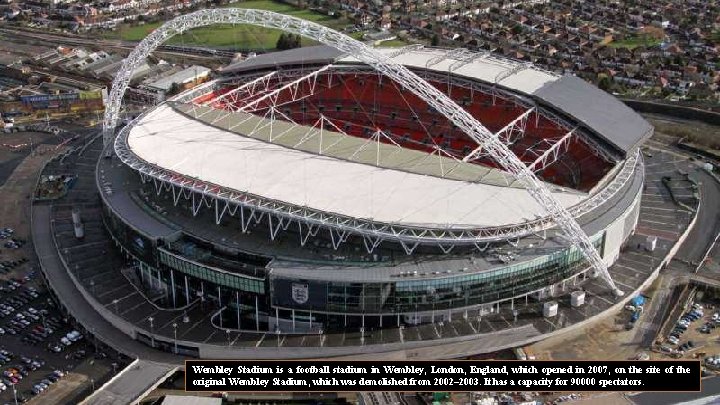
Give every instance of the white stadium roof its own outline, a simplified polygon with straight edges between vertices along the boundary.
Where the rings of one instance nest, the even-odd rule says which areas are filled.
[[[161,105],[140,119],[129,132],[127,143],[134,154],[144,161],[179,174],[231,189],[260,196],[282,202],[346,216],[396,224],[429,226],[462,225],[470,227],[491,227],[525,222],[547,214],[524,189],[448,179],[354,162],[285,147],[220,129],[191,118],[168,105]],[[553,194],[563,206],[568,207],[579,203],[588,195],[575,192],[557,191]]]
[[[467,53],[474,56],[471,60],[469,55],[466,63],[462,63],[462,56],[453,57],[453,51],[439,48],[421,48],[407,51],[393,57],[393,61],[414,68],[430,69],[441,72],[452,71],[453,74],[479,80],[488,83],[495,83],[506,88],[527,94],[531,94],[543,86],[557,80],[559,76],[543,71],[529,65],[523,64],[481,53]],[[398,51],[392,48],[377,48],[376,50],[387,55],[392,55]],[[339,59],[338,62],[346,62],[361,63],[356,58],[347,56]]]

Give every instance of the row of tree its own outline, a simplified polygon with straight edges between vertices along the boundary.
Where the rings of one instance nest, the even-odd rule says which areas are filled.
[[[301,39],[300,35],[296,35],[287,33],[282,33],[278,39],[276,46],[277,50],[285,50],[289,49],[298,48],[301,46]]]

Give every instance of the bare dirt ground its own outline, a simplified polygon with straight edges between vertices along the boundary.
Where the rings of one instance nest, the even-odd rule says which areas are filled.
[[[670,145],[676,143],[680,137],[691,135],[695,136],[706,141],[712,141],[720,139],[720,127],[696,121],[688,121],[670,117],[649,114],[644,116],[655,128],[655,133],[652,139],[647,142],[652,146]]]
[[[634,403],[630,400],[622,393],[612,392],[614,393],[604,393],[598,394],[591,396],[585,397],[577,401],[573,402],[573,404],[582,405],[628,405]]]
[[[634,329],[627,332],[624,328],[624,322],[620,320],[621,316],[617,315],[601,321],[585,329],[569,335],[563,335],[540,342],[531,347],[538,360],[626,360],[635,356],[639,350],[636,340],[636,333],[640,329]]]
[[[31,405],[44,405],[50,403],[68,403],[65,401],[71,397],[77,389],[88,383],[89,379],[87,375],[78,373],[69,373],[59,381],[51,386],[49,391],[34,397],[30,401],[26,402]],[[49,398],[50,395],[52,399]]]

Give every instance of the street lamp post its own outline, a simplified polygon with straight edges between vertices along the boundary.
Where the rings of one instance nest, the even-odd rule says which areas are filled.
[[[154,349],[155,346],[154,339],[154,325],[153,323],[154,319],[152,316],[147,318],[149,322],[151,330],[151,345]]]
[[[225,331],[226,331],[227,340],[228,342],[228,346],[230,346],[230,333],[231,333],[230,329],[226,329]]]
[[[200,300],[201,304],[201,310],[205,311],[204,310],[204,295],[203,291],[197,291],[197,295]]]
[[[114,305],[116,314],[120,313],[119,312],[118,307],[118,302],[120,302],[116,299],[112,299],[114,300],[112,301]]]
[[[90,330],[93,337],[93,341],[95,349],[95,352],[98,353],[97,336],[96,332],[94,328],[90,328],[92,329]]]
[[[174,353],[176,354],[178,353],[177,336],[177,323],[174,322],[172,325],[173,326],[174,334]]]

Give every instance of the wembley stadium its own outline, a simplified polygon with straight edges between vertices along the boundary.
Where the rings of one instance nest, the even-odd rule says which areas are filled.
[[[232,330],[301,334],[436,323],[530,303],[541,303],[582,289],[583,284],[599,275],[524,184],[502,167],[487,149],[418,95],[349,54],[325,45],[261,55],[224,67],[215,79],[151,108],[121,129],[97,167],[97,180],[103,203],[103,220],[116,245],[137,272],[144,285],[160,292],[167,306],[179,308],[200,299],[219,311],[215,324]],[[573,76],[562,76],[482,52],[416,47],[376,50],[451,98],[496,137],[533,172],[558,203],[576,219],[607,267],[612,264],[636,225],[644,175],[639,147],[652,133],[652,127],[620,101]]]

